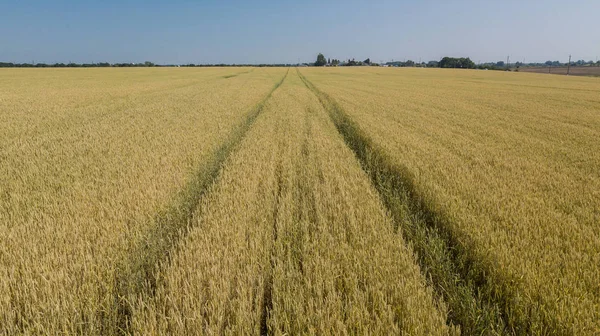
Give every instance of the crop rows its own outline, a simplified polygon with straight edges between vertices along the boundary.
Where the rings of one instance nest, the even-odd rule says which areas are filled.
[[[400,74],[378,70],[359,71],[349,74],[340,70],[308,71],[306,75],[320,89],[323,102],[341,117],[340,128],[367,168],[375,174],[372,178],[384,197],[390,185],[393,193],[403,189],[397,197],[427,228],[424,237],[412,227],[405,229],[419,254],[422,271],[431,274],[432,284],[449,303],[451,320],[461,321],[464,330],[521,334],[594,334],[600,331],[600,258],[600,146],[599,83],[595,79],[571,78],[566,80],[535,75],[449,71],[408,70]],[[430,255],[433,250],[440,257],[447,254],[454,273],[431,269]],[[427,246],[431,227],[445,243],[448,253]],[[455,294],[448,290],[448,282],[460,285]],[[444,263],[434,261],[436,267]]]
[[[129,70],[122,72],[53,70],[46,72],[6,72],[1,85],[2,95],[0,182],[2,199],[0,211],[0,329],[7,334],[22,332],[36,334],[57,333],[114,334],[122,327],[130,290],[137,291],[130,279],[160,256],[171,235],[181,228],[162,228],[164,218],[184,209],[175,209],[191,194],[185,190],[203,183],[198,167],[219,161],[217,148],[228,140],[236,126],[247,122],[245,118],[285,74],[284,70],[262,71],[251,76],[239,75],[235,80],[222,78],[229,70],[212,70],[178,74],[160,70]],[[153,233],[168,234],[164,237],[154,237]]]
[[[315,97],[293,72],[267,103],[263,113],[236,152],[230,156],[210,194],[198,209],[203,213],[195,218],[197,222],[164,272],[164,276],[155,296],[135,323],[136,330],[144,334],[191,333],[201,330],[206,333],[263,334],[317,334],[406,332],[413,333],[442,334],[446,332],[444,308],[434,300],[401,236],[395,233],[377,194]]]
[[[1,334],[407,334],[414,335],[471,334],[593,334],[600,331],[600,193],[600,115],[600,83],[590,78],[566,78],[524,74],[422,69],[209,69],[7,70],[0,81],[0,319]]]

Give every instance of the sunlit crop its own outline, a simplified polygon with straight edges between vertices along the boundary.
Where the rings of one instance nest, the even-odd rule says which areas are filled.
[[[417,69],[363,69],[352,71],[341,69],[315,70],[302,71],[324,95],[324,102],[346,122],[353,123],[349,130],[339,129],[352,137],[369,153],[363,160],[364,165],[385,175],[379,188],[385,199],[385,185],[405,190],[403,196],[412,209],[424,215],[416,221],[428,231],[418,232],[409,225],[405,230],[414,236],[412,240],[422,256],[433,250],[431,240],[443,242],[454,261],[450,263],[455,273],[435,270],[444,262],[421,260],[422,268],[432,269],[434,287],[450,276],[466,284],[453,294],[443,285],[451,311],[462,312],[452,318],[467,325],[482,313],[491,316],[489,325],[473,323],[475,331],[493,328],[509,333],[592,334],[600,332],[600,168],[600,82],[596,79],[495,72]],[[481,296],[479,307],[466,305],[455,298],[470,297],[461,291],[474,291],[473,297]]]
[[[2,70],[0,82],[0,330],[8,334],[23,332],[35,334],[78,333],[87,334],[113,334],[125,325],[128,297],[147,277],[139,274],[141,266],[152,265],[161,258],[169,244],[158,244],[167,237],[156,237],[155,233],[169,234],[184,227],[161,231],[161,214],[181,205],[181,199],[189,198],[185,190],[205,163],[213,161],[218,148],[283,75],[285,70],[258,70],[225,80],[222,76],[240,71],[224,69],[181,71],[177,69],[135,70]]]
[[[595,334],[600,332],[600,81],[594,79],[470,70],[343,68],[273,68],[25,69],[0,71],[0,334],[168,335],[213,334],[335,335],[558,334]]]

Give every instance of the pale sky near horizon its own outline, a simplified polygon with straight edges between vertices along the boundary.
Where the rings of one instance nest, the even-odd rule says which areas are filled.
[[[505,60],[508,54],[512,61],[541,62],[548,60],[567,61],[570,53],[574,60],[596,60],[600,55],[600,1],[516,0],[380,1],[192,1],[176,0],[168,2],[132,0],[116,1],[59,1],[3,1],[0,13],[0,62],[117,62],[137,62],[150,61],[161,64],[206,63],[290,63],[314,61],[319,51],[329,58],[385,61],[410,59],[417,61],[439,60],[443,56],[469,57],[476,62]]]

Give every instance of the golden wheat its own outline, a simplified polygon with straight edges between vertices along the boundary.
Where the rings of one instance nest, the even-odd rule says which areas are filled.
[[[283,70],[255,70],[251,76],[243,75],[228,79],[222,77],[236,70],[222,69],[176,71],[165,69],[145,70],[81,69],[39,71],[3,70],[1,92],[0,142],[2,157],[0,161],[0,240],[0,330],[8,335],[20,332],[35,334],[78,333],[89,334],[114,334],[117,328],[118,274],[128,267],[122,261],[130,260],[140,244],[145,244],[146,233],[153,224],[155,213],[166,207],[192,176],[200,163],[210,159],[214,150],[257,102],[261,100],[283,74]]]
[[[34,69],[2,70],[0,89],[0,334],[411,334],[595,334],[600,332],[600,113],[600,83],[597,79],[496,72],[362,67],[326,69],[207,68],[203,69]]]
[[[141,334],[257,334],[266,332],[270,334],[447,334],[444,306],[434,299],[401,236],[395,233],[378,196],[350,150],[345,145],[316,98],[292,72],[267,103],[264,111],[237,151],[231,155],[210,194],[200,206],[196,225],[162,274],[163,280],[154,299],[141,303],[136,328]]]
[[[405,170],[416,187],[415,193],[441,220],[473,261],[471,267],[481,270],[500,304],[506,306],[504,319],[508,323],[507,332],[527,333],[592,334],[600,332],[600,192],[600,113],[600,83],[597,79],[556,77],[513,73],[418,69],[357,69],[302,70],[318,88],[328,94],[385,154],[391,163]]]

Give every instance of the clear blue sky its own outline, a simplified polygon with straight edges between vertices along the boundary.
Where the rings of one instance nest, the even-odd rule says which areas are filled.
[[[600,0],[512,0],[349,1],[190,1],[176,0],[168,2],[132,0],[116,1],[31,1],[3,0],[0,4],[0,61],[25,62],[139,62],[147,60],[159,63],[290,63],[313,61],[319,51],[332,58],[361,60],[369,57],[373,60],[429,60],[447,56],[470,56],[475,62],[505,60],[509,54],[512,61],[526,61],[567,60],[570,52],[574,59],[596,60],[600,53]]]

